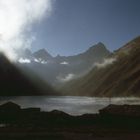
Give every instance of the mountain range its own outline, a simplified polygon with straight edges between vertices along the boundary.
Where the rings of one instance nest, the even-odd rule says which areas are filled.
[[[137,37],[120,48],[114,52],[110,52],[103,43],[99,43],[91,47],[83,53],[72,56],[61,56],[59,55],[55,57],[51,56],[44,48],[34,53],[29,50],[25,50],[19,58],[17,62],[11,63],[1,52],[0,55],[0,96],[9,96],[44,95],[48,95],[85,96],[92,96],[109,97],[116,96],[114,97],[127,96],[140,96],[140,64],[139,66],[140,58],[140,37]],[[56,88],[59,92],[57,92],[52,88]]]
[[[58,55],[55,57],[52,56],[44,49],[39,50],[33,53],[32,54],[30,50],[26,50],[22,55],[22,57],[19,57],[19,62],[16,64],[25,71],[27,71],[27,69],[29,69],[35,73],[45,81],[50,83],[51,85],[55,86],[62,83],[70,80],[74,78],[75,77],[79,77],[87,72],[94,67],[94,64],[102,61],[109,55],[112,53],[108,50],[107,49],[103,43],[99,43],[95,45],[94,45],[84,52],[83,53],[72,56],[62,56]]]
[[[60,88],[61,92],[65,95],[87,96],[104,96],[108,97],[117,96],[140,96],[140,63],[139,65],[140,59],[140,37],[138,37],[133,40],[129,42],[125,45],[119,49],[115,51],[101,63],[96,63],[96,65],[89,73],[82,77],[72,80],[68,82]]]

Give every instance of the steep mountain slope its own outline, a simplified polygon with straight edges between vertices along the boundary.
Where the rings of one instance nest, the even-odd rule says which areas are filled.
[[[134,39],[118,50],[113,53],[115,54],[110,55],[107,60],[113,59],[116,60],[111,62],[113,63],[108,63],[102,62],[104,63],[99,64],[85,76],[79,79],[74,80],[67,83],[60,89],[62,90],[64,94],[73,95],[94,96],[140,96],[140,63],[139,65],[140,59],[140,37],[139,37],[135,39]]]
[[[15,66],[9,62],[7,58],[2,54],[0,54],[0,96],[22,96],[39,95],[51,95],[55,94],[55,90],[54,92],[52,88],[51,90],[51,87],[45,84],[40,80],[34,77],[35,78],[31,80],[31,76],[30,78],[27,78],[27,76]],[[40,86],[41,84],[44,85],[45,88],[43,88]],[[40,82],[40,85],[39,84],[38,85],[36,81]]]

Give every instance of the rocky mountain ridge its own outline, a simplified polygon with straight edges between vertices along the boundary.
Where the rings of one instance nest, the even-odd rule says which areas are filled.
[[[140,37],[137,37],[116,51],[111,55],[102,63],[98,63],[89,73],[82,77],[78,79],[70,81],[70,82],[65,84],[61,89],[64,94],[81,96],[110,96],[108,97],[115,96],[140,96],[140,64],[139,66],[140,58]]]
[[[19,59],[19,64],[18,64],[22,69],[26,69],[27,67],[32,70],[40,76],[43,80],[47,81],[51,84],[55,85],[59,83],[65,82],[71,79],[76,76],[82,75],[89,71],[94,65],[95,63],[103,61],[107,56],[111,54],[111,52],[107,49],[103,43],[99,43],[95,45],[94,45],[88,49],[84,52],[83,53],[72,56],[61,56],[59,55],[55,57],[51,56],[45,49],[42,49],[34,53],[29,53],[29,50],[27,51],[26,55],[23,54],[22,58]]]

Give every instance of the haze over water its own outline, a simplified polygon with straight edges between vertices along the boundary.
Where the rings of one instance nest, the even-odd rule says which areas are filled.
[[[80,115],[88,113],[98,113],[99,110],[110,104],[116,104],[120,105],[125,104],[140,104],[140,98],[128,98],[130,97],[124,98],[103,98],[87,97],[69,96],[38,96],[40,97],[34,96],[36,97],[12,97],[14,98],[8,97],[1,97],[0,104],[2,104],[8,101],[12,101],[20,105],[21,105],[22,108],[31,107],[40,107],[42,111],[49,111],[56,110],[60,110],[72,115]]]

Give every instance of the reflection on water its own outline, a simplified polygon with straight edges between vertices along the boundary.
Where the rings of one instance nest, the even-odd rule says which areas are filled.
[[[41,111],[50,111],[55,109],[60,110],[73,115],[79,115],[87,113],[98,113],[98,110],[105,107],[106,106],[111,103],[112,104],[140,104],[140,98],[104,98],[86,97],[65,96],[44,96],[38,97],[35,96],[31,97],[14,97],[10,98],[10,97],[5,98],[1,97],[0,100],[0,104],[1,104],[8,101],[12,101],[20,105],[24,108],[29,107],[39,107],[43,110]]]

